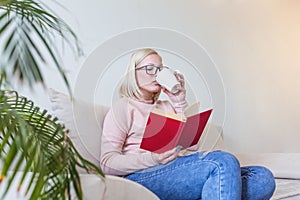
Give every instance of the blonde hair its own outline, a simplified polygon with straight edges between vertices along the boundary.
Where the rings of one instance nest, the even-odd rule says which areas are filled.
[[[152,54],[156,54],[156,55],[160,56],[155,50],[148,48],[143,48],[145,49],[140,49],[134,52],[131,56],[124,79],[120,86],[119,91],[120,96],[123,97],[134,98],[139,99],[143,96],[138,86],[136,78],[136,74],[135,69],[138,64],[148,56]],[[155,101],[157,101],[160,94],[161,90],[160,91],[154,94],[153,99]]]

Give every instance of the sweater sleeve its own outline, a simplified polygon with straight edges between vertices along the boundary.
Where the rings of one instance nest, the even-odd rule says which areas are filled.
[[[101,155],[100,164],[101,168],[105,174],[115,175],[119,176],[123,176],[137,171],[143,169],[154,166],[158,164],[157,162],[153,160],[151,152],[124,154],[122,153],[123,146],[127,137],[126,129],[129,129],[130,122],[128,121],[132,120],[125,111],[127,110],[122,109],[118,110],[118,112],[114,112],[114,109],[111,109],[107,114],[104,123],[103,127],[103,131],[101,143]]]

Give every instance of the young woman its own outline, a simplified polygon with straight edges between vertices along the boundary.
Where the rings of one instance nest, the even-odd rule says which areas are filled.
[[[176,199],[185,200],[183,199],[232,200],[244,199],[259,200],[270,199],[275,189],[275,182],[272,173],[264,167],[258,166],[240,167],[238,160],[231,154],[223,151],[201,152],[193,152],[189,154],[182,155],[182,151],[177,148],[171,150],[160,154],[149,152],[139,148],[149,113],[155,108],[157,108],[176,113],[182,113],[187,104],[185,96],[186,92],[185,88],[183,75],[175,73],[181,84],[180,91],[175,95],[160,86],[156,81],[156,74],[163,69],[162,60],[161,56],[155,51],[151,49],[140,49],[132,54],[124,80],[120,88],[120,93],[121,97],[112,107],[106,116],[103,129],[101,152],[101,167],[104,173],[114,175],[121,176],[141,184],[153,192],[161,199],[165,199],[169,200]],[[161,91],[166,93],[171,101],[164,101],[158,100]]]

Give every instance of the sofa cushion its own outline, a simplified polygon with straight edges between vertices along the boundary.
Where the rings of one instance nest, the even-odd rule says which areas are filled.
[[[72,99],[67,95],[61,92],[57,91],[53,89],[49,89],[49,96],[51,103],[52,110],[52,114],[58,118],[60,123],[64,124],[69,131],[69,136],[73,143],[76,148],[83,157],[98,166],[99,166],[100,154],[100,148],[102,129],[103,122],[106,114],[109,108],[105,106],[99,105],[95,105],[91,103],[76,99]]]

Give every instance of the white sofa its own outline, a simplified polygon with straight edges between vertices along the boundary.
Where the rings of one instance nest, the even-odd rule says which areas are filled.
[[[78,100],[71,102],[68,96],[62,93],[50,89],[50,98],[53,109],[53,114],[57,116],[66,126],[70,131],[70,137],[81,154],[90,161],[99,166],[100,148],[100,141],[101,137],[103,120],[108,109],[108,107],[92,104]],[[273,153],[267,154],[235,154],[238,158],[242,166],[245,165],[262,165],[267,167],[274,173],[277,183],[277,187],[272,200],[282,199],[293,200],[300,199],[300,174],[298,169],[300,168],[300,154]],[[120,177],[108,176],[104,179],[99,178],[98,176],[86,174],[81,170],[81,180],[85,199],[128,199],[132,200],[139,199],[159,199],[152,192],[140,185]],[[226,150],[223,140],[223,132],[222,128],[212,124],[207,124],[200,141],[199,150],[204,150],[208,151],[218,149]]]
[[[103,120],[108,109],[108,107],[96,105],[78,100],[73,101],[66,95],[60,92],[51,89],[49,93],[51,103],[53,108],[52,114],[58,117],[66,126],[70,131],[69,136],[82,156],[99,167],[100,147],[100,141],[101,137]],[[274,154],[236,154],[240,161],[241,165],[264,165],[271,169],[276,178],[277,186],[275,193],[271,200],[283,199],[292,200],[300,199],[300,175],[299,171],[300,163],[300,154],[272,153]],[[126,179],[114,176],[107,176],[104,178],[94,174],[88,174],[83,170],[79,170],[81,179],[84,198],[86,200],[105,199],[112,200],[116,199],[131,200],[139,199],[150,200],[156,200],[159,198],[146,188],[136,183]],[[205,150],[224,149],[222,128],[208,123],[200,140],[200,150]],[[17,184],[16,180],[11,189],[6,197],[9,200],[11,199],[20,200],[26,199],[22,192],[16,193]],[[0,196],[3,192],[6,184],[5,181],[1,183],[0,192]],[[21,177],[21,170],[16,177]]]

